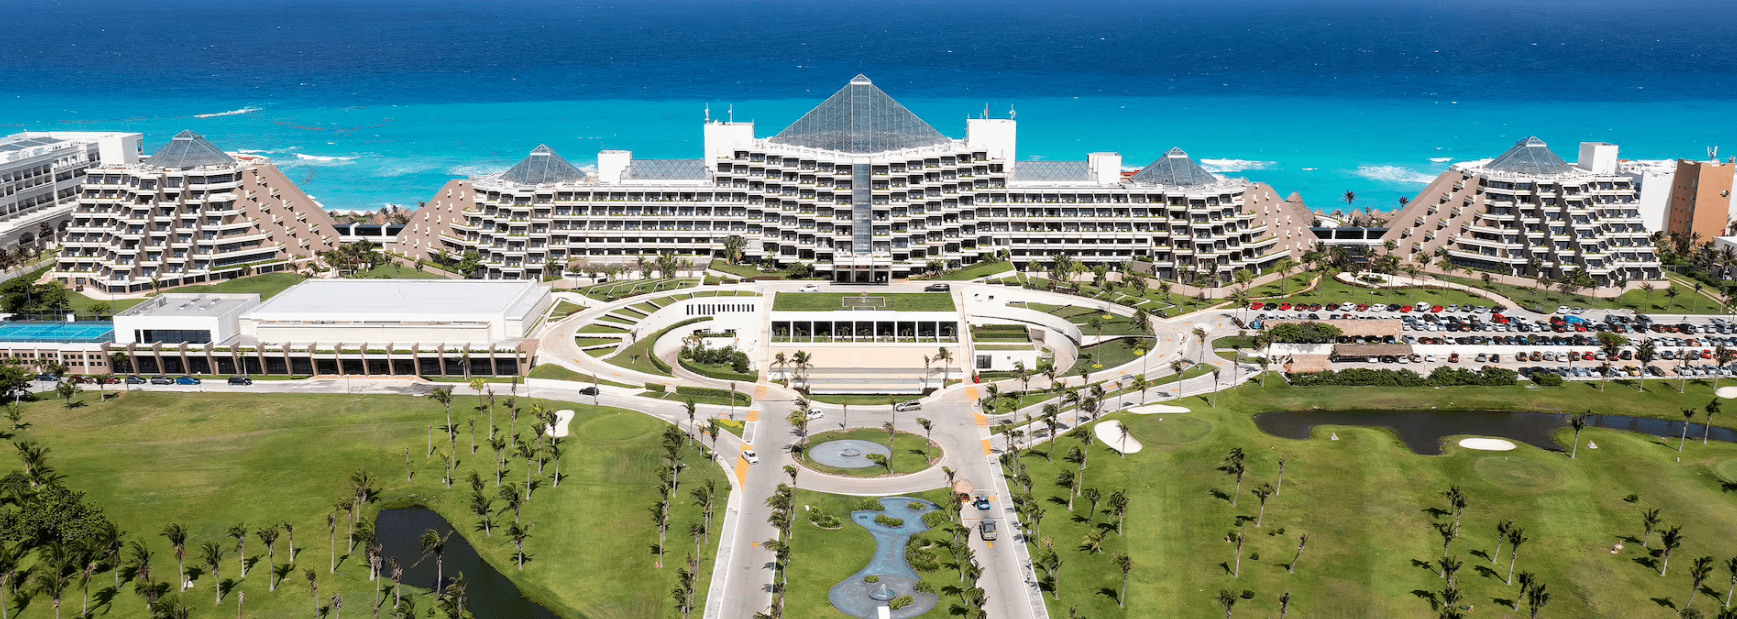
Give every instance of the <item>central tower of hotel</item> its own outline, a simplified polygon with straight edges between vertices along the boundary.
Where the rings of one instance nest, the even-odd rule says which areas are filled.
[[[1080,161],[1019,161],[1016,155],[1016,123],[1013,119],[969,118],[964,139],[946,137],[861,75],[782,131],[768,138],[757,137],[753,123],[706,121],[703,152],[699,159],[635,159],[629,150],[601,151],[595,173],[584,172],[547,147],[538,147],[513,168],[492,175],[450,182],[415,215],[398,239],[399,251],[421,257],[478,252],[490,279],[538,279],[562,265],[633,263],[637,257],[668,253],[701,262],[722,254],[728,236],[745,239],[745,259],[778,268],[805,262],[835,281],[873,283],[924,271],[937,262],[956,266],[999,254],[1019,265],[1047,263],[1061,253],[1087,263],[1120,263],[1136,257],[1152,260],[1158,276],[1173,279],[1189,273],[1228,282],[1236,269],[1260,269],[1309,246],[1311,215],[1299,202],[1288,202],[1267,186],[1210,174],[1177,148],[1135,172],[1124,173],[1121,154],[1092,153]]]

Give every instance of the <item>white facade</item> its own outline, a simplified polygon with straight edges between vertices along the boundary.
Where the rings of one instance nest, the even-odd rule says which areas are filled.
[[[1662,232],[1666,230],[1674,175],[1676,168],[1676,160],[1638,160],[1621,162],[1619,172],[1633,181],[1640,188],[1637,205],[1643,225],[1649,232]]]
[[[240,315],[260,303],[260,296],[256,294],[167,293],[149,299],[115,316],[115,343],[121,345],[163,343],[177,344],[184,343],[225,343],[240,333]]]
[[[28,132],[0,138],[0,247],[41,242],[65,225],[77,201],[80,187],[89,168],[107,164],[119,165],[137,163],[143,135],[136,133],[59,132]]]
[[[395,280],[355,279],[351,280],[306,280],[239,316],[241,333],[249,340],[264,343],[355,343],[447,345],[486,344],[523,339],[553,300],[548,288],[534,282],[494,282],[471,280]]]
[[[805,262],[836,281],[877,282],[926,270],[936,263],[958,266],[1001,252],[1017,264],[1044,263],[1061,253],[1087,263],[1119,263],[1135,257],[1149,257],[1162,278],[1197,272],[1228,281],[1234,270],[1260,268],[1292,253],[1280,240],[1309,224],[1278,199],[1256,206],[1248,181],[1214,176],[1176,148],[1125,180],[1117,153],[1092,153],[1084,161],[1017,161],[1017,124],[1011,119],[969,119],[965,140],[945,137],[860,76],[782,132],[757,138],[754,123],[706,122],[702,159],[635,159],[630,151],[602,151],[596,173],[588,175],[542,146],[508,172],[451,183],[409,225],[398,251],[429,257],[478,252],[490,279],[537,279],[561,265],[634,263],[638,257],[669,252],[699,263],[721,254],[727,237],[742,237],[746,259],[779,268]]]

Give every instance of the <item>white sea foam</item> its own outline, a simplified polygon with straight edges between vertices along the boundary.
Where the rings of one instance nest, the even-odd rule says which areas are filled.
[[[268,154],[273,151],[267,150],[243,149],[237,149],[236,153],[237,152],[243,154]]]
[[[349,163],[358,158],[355,156],[324,156],[310,155],[302,153],[295,153],[296,158],[311,165],[325,164],[342,165]]]
[[[1454,158],[1448,157],[1440,157],[1436,158],[1430,158],[1429,160],[1434,163],[1445,163],[1450,161]]]
[[[1215,173],[1224,173],[1251,170],[1262,170],[1277,165],[1278,162],[1234,159],[1201,159],[1200,164],[1205,170]]]
[[[1433,181],[1435,176],[1430,174],[1398,166],[1361,166],[1352,174],[1370,180],[1397,183],[1427,184]]]
[[[210,118],[241,115],[262,111],[264,109],[250,106],[234,110],[216,113],[195,114],[195,118]]]
[[[506,167],[482,164],[462,164],[448,167],[446,171],[449,175],[457,176],[480,177],[499,172],[504,171]]]

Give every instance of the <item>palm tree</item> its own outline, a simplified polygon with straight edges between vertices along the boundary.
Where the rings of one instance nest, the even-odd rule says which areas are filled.
[[[947,347],[940,347],[937,352],[933,357],[934,361],[943,365],[942,378],[943,388],[947,387],[947,381],[950,374],[950,363],[953,359],[953,355]]]
[[[0,543],[0,618],[9,617],[9,611],[6,603],[8,596],[3,593],[9,588],[16,588],[17,580],[20,575],[19,567],[24,555],[20,547]],[[1737,576],[1733,576],[1733,581],[1737,583]]]
[[[441,535],[433,529],[426,529],[419,541],[423,558],[434,557],[437,567],[437,573],[436,588],[438,589],[444,581],[443,561],[446,544],[451,532]]]
[[[1233,448],[1227,455],[1217,470],[1236,478],[1236,487],[1231,495],[1233,507],[1236,506],[1237,496],[1240,492],[1240,484],[1246,471],[1244,452],[1239,448]]]
[[[1661,522],[1659,516],[1660,510],[1656,508],[1645,510],[1642,515],[1644,529],[1643,540],[1643,548],[1648,548],[1648,544],[1650,539],[1650,535]]]
[[[1726,560],[1723,565],[1731,575],[1730,584],[1727,595],[1724,602],[1724,607],[1729,608],[1731,605],[1733,593],[1737,593],[1737,557],[1733,557]]]
[[[1574,438],[1574,443],[1571,449],[1571,459],[1576,459],[1578,446],[1579,442],[1578,438],[1586,426],[1590,411],[1588,413],[1576,414],[1570,416],[1570,423],[1573,430]]]
[[[522,525],[516,522],[508,526],[507,534],[515,546],[515,557],[519,571],[523,571],[524,561],[526,557],[524,550],[524,541],[530,537],[529,531],[535,523],[526,523]]]
[[[1527,599],[1530,610],[1530,617],[1533,619],[1537,618],[1541,610],[1550,600],[1551,596],[1546,590],[1546,586],[1542,583],[1538,583],[1531,588],[1527,593]]]
[[[1657,355],[1656,345],[1652,339],[1648,338],[1642,338],[1636,346],[1635,359],[1640,361],[1642,366],[1640,375],[1639,390],[1644,392],[1644,385],[1650,363]]]
[[[316,571],[307,568],[304,572],[304,576],[308,583],[309,590],[313,600],[314,609],[316,618],[321,617],[320,608],[320,602],[318,594],[318,577]]]
[[[1668,564],[1670,557],[1674,550],[1680,547],[1685,538],[1681,533],[1681,527],[1673,527],[1663,531],[1661,535],[1661,542],[1663,546],[1663,552],[1661,566],[1661,577],[1665,575],[1668,568]]]
[[[71,567],[67,562],[68,558],[61,553],[49,553],[41,559],[45,562],[41,570],[36,572],[34,576],[34,582],[39,591],[50,596],[55,611],[56,619],[60,619],[61,613],[62,598],[65,591],[71,585]]]
[[[1499,558],[1502,543],[1505,541],[1509,531],[1513,528],[1514,524],[1511,520],[1504,519],[1499,521],[1496,527],[1497,533],[1497,545],[1490,557],[1492,564],[1496,564]]]
[[[1268,499],[1274,492],[1274,487],[1269,484],[1263,483],[1250,491],[1258,498],[1260,508],[1257,517],[1256,527],[1260,528],[1264,519],[1264,511],[1265,505]]]
[[[220,604],[223,587],[220,574],[221,563],[225,553],[224,548],[216,542],[206,541],[201,547],[201,559],[211,571],[214,591],[214,604]]]
[[[1685,442],[1688,428],[1696,412],[1693,408],[1686,408],[1681,410],[1685,420],[1677,452],[1681,453]]]
[[[172,544],[178,563],[178,582],[180,591],[184,591],[187,587],[187,580],[185,572],[184,562],[188,533],[185,527],[177,523],[168,524],[160,533],[160,536],[167,538]]]
[[[1225,615],[1226,619],[1231,619],[1234,607],[1240,598],[1237,594],[1228,590],[1220,590],[1217,594],[1216,601],[1225,611]]]
[[[1196,326],[1192,331],[1192,334],[1197,341],[1199,347],[1196,364],[1203,362],[1203,358],[1205,347],[1205,341],[1207,334],[1205,330]]]
[[[1133,567],[1133,563],[1130,557],[1125,553],[1118,553],[1112,557],[1112,563],[1118,567],[1122,573],[1122,578],[1120,591],[1117,598],[1118,602],[1118,607],[1125,607],[1126,595],[1126,587],[1129,574]]]
[[[1690,596],[1684,606],[1685,610],[1691,608],[1696,595],[1713,571],[1714,559],[1710,556],[1703,556],[1694,560],[1691,569],[1691,576],[1692,584]]]
[[[1459,529],[1461,516],[1465,508],[1469,505],[1467,497],[1462,488],[1456,485],[1450,485],[1449,489],[1440,494],[1447,499],[1453,511],[1455,519],[1453,526],[1456,533]]]
[[[1524,542],[1528,541],[1529,538],[1525,537],[1523,527],[1511,527],[1508,533],[1508,541],[1511,547],[1510,553],[1511,557],[1510,568],[1506,584],[1512,585],[1513,571],[1516,563],[1519,549]]]

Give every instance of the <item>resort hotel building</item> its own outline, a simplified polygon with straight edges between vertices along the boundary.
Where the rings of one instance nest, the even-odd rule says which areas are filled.
[[[79,197],[79,190],[88,169],[102,165],[121,165],[135,163],[139,160],[142,135],[137,133],[51,132],[29,132],[0,138],[0,248],[10,249],[16,245],[39,244],[51,239],[69,220]]]
[[[1603,143],[1582,143],[1577,163],[1571,165],[1551,151],[1543,141],[1530,136],[1495,159],[1457,164],[1436,179],[1390,221],[1392,225],[1382,240],[1396,243],[1395,254],[1409,261],[1420,256],[1443,256],[1449,264],[1511,276],[1562,278],[1574,273],[1586,273],[1600,286],[1661,278],[1661,263],[1640,213],[1639,187],[1635,179],[1619,171],[1617,146]]]
[[[956,266],[999,255],[1024,268],[1066,253],[1087,264],[1151,260],[1158,277],[1174,279],[1187,272],[1229,280],[1235,270],[1263,268],[1312,244],[1311,215],[1299,202],[1288,202],[1264,185],[1213,175],[1176,148],[1129,175],[1118,153],[1093,153],[1078,161],[1018,161],[1015,120],[968,118],[963,140],[942,134],[860,75],[787,128],[771,137],[758,137],[754,123],[705,120],[703,152],[695,159],[637,159],[627,150],[599,152],[595,173],[583,171],[547,147],[537,147],[522,162],[501,173],[450,182],[415,215],[399,236],[395,250],[416,257],[456,256],[475,251],[481,258],[487,279],[539,279],[564,265],[633,263],[637,257],[671,253],[699,261],[723,255],[727,237],[742,237],[745,259],[781,269],[804,262],[836,282],[878,283],[924,271],[937,264]]]
[[[166,287],[198,283],[261,272],[291,269],[293,259],[336,248],[339,236],[330,217],[265,158],[225,153],[196,133],[184,131],[147,159],[105,162],[88,170],[62,241],[64,248],[50,276],[79,290],[112,293],[138,293]]]

